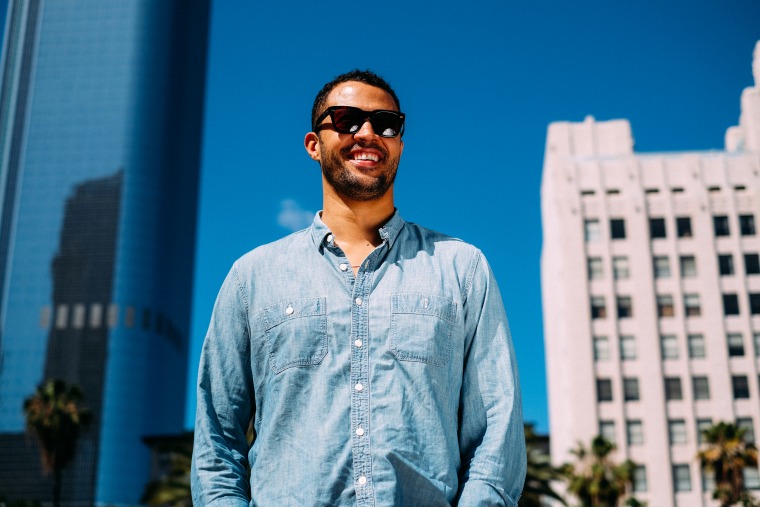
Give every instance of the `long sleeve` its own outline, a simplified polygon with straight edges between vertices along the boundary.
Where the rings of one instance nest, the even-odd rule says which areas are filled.
[[[523,487],[526,470],[526,453],[517,365],[506,316],[498,287],[491,271],[482,253],[478,252],[474,260],[467,295],[464,306],[467,337],[463,381],[461,394],[459,439],[461,459],[459,507],[516,506]]]
[[[208,332],[203,345],[198,377],[194,451],[192,460],[191,483],[194,506],[247,507],[249,502],[248,472],[246,431],[255,409],[250,364],[250,333],[248,321],[248,302],[239,280],[237,267],[233,266],[220,291],[215,304]]]

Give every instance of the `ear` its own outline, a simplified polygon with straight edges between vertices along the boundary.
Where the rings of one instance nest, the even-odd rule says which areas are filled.
[[[318,135],[314,132],[308,132],[304,139],[304,146],[306,150],[308,155],[314,160],[318,162],[321,160],[321,152],[319,140]]]

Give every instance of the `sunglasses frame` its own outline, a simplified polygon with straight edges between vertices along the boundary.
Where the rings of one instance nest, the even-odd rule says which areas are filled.
[[[375,134],[384,138],[389,138],[402,137],[404,132],[405,120],[405,114],[399,111],[378,109],[380,110],[367,111],[353,106],[330,106],[317,118],[313,127],[313,131],[316,132],[327,126],[319,123],[329,116],[332,122],[332,128],[337,132],[344,134],[355,134],[356,132],[338,130],[332,114],[337,110],[342,109],[348,109],[360,112],[364,115],[362,126],[368,119]],[[379,133],[375,127],[373,118],[379,113],[390,113],[400,119],[401,124],[398,134],[391,136],[386,136]]]

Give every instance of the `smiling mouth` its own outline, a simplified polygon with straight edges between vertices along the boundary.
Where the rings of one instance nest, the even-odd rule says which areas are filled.
[[[350,155],[352,155],[352,160],[361,161],[368,161],[377,162],[380,160],[380,156],[377,154],[368,152],[360,151],[358,152],[354,152]]]

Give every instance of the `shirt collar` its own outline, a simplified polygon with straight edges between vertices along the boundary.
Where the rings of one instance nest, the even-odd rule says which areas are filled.
[[[387,242],[390,250],[394,243],[405,223],[404,219],[400,215],[396,209],[394,213],[386,223],[380,227],[378,231],[382,240]],[[321,218],[322,211],[318,211],[315,216],[311,228],[311,235],[316,247],[320,249],[328,243],[328,236],[332,236],[330,229],[324,223]]]

